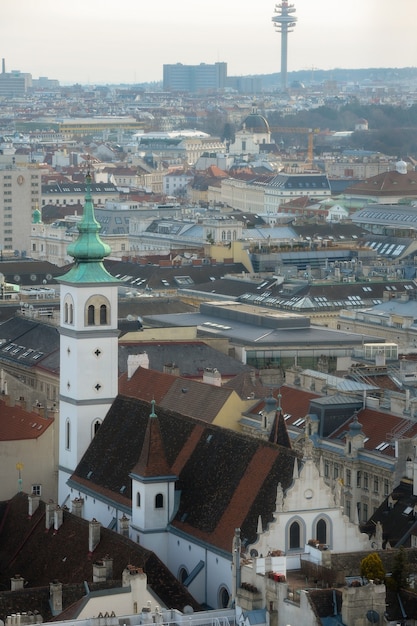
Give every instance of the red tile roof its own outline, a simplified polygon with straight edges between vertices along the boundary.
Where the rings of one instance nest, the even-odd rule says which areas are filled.
[[[29,412],[18,406],[8,406],[4,401],[0,400],[0,441],[7,441],[33,439],[38,439],[47,429],[53,422],[53,418],[46,419],[37,413],[33,412]]]

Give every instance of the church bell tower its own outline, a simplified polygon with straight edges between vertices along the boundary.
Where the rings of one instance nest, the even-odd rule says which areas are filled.
[[[78,227],[79,234],[76,240],[68,246],[68,252],[74,259],[74,264],[69,271],[58,279],[60,286],[60,406],[59,429],[59,471],[58,502],[62,506],[71,496],[67,481],[77,466],[105,416],[118,392],[118,281],[108,273],[103,264],[103,259],[111,253],[110,247],[100,239],[99,232],[101,228],[95,217],[91,193],[91,177],[89,172],[86,177],[86,191],[83,215]]]

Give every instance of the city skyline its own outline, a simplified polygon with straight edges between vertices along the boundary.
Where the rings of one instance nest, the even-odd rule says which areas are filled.
[[[121,0],[116,4],[110,0],[86,3],[79,0],[43,0],[42,4],[29,0],[6,0],[2,8],[1,45],[0,56],[6,60],[6,71],[18,70],[31,73],[34,78],[46,76],[64,83],[135,83],[161,81],[163,63],[197,64],[224,61],[228,66],[228,75],[272,74],[280,71],[280,35],[274,31],[272,20],[276,3],[270,0],[254,5],[233,0],[226,3],[214,0],[210,4],[210,12],[201,10],[201,5],[190,0],[156,0],[143,10],[136,0]],[[343,68],[398,67],[417,67],[417,48],[413,31],[417,16],[416,0],[403,0],[394,6],[391,0],[352,0],[348,3],[336,3],[331,0],[294,0],[298,20],[296,29],[288,37],[288,71]]]

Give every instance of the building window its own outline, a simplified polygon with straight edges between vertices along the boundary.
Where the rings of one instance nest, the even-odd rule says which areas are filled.
[[[376,475],[374,478],[374,493],[378,493],[379,491],[379,479]]]
[[[101,425],[101,422],[98,418],[93,424],[93,438],[97,433]]]
[[[324,474],[325,478],[329,478],[330,472],[329,462],[327,461],[325,461],[324,468]]]
[[[107,307],[105,304],[101,304],[103,305],[100,305],[100,324],[103,325],[107,324],[108,323],[107,318]]]
[[[220,608],[227,608],[229,605],[230,598],[230,594],[228,590],[224,587],[222,587],[219,591],[219,604]]]
[[[389,494],[389,483],[388,479],[384,479],[384,496],[388,496]]]
[[[334,467],[334,479],[336,480],[339,476],[339,469],[338,464],[335,464]]]
[[[296,521],[294,521],[291,525],[289,531],[289,545],[290,549],[300,548],[300,524]]]
[[[363,479],[363,485],[364,489],[368,490],[368,473],[366,472],[364,472]]]
[[[348,469],[346,471],[346,486],[350,487],[351,485],[351,471],[352,470]]]
[[[188,577],[188,572],[186,568],[184,567],[182,567],[179,569],[178,578],[181,583],[184,583],[185,581]]]
[[[141,497],[140,492],[137,492],[136,497],[136,506],[139,507],[141,506]]]
[[[361,471],[357,471],[357,476],[356,485],[359,489],[361,487],[362,481],[362,475]]]
[[[348,518],[350,519],[351,513],[351,504],[350,500],[345,500],[345,511]]]
[[[88,306],[87,325],[94,325],[95,323],[95,309],[94,305],[90,305]]]
[[[70,436],[71,432],[70,425],[70,420],[68,419],[66,420],[65,429],[65,448],[66,450],[70,450]]]
[[[164,501],[163,494],[160,493],[155,496],[155,508],[163,508],[164,505]]]
[[[362,507],[363,509],[363,520],[361,521],[366,522],[368,519],[368,506],[365,502]]]
[[[327,525],[325,520],[324,519],[320,519],[317,523],[316,532],[316,538],[319,542],[321,544],[327,544]]]
[[[33,484],[32,487],[32,495],[39,496],[43,495],[42,494],[41,491],[42,493],[41,485],[39,484]]]

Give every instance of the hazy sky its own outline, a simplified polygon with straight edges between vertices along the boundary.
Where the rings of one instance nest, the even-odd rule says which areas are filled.
[[[15,69],[31,73],[33,77],[46,76],[57,79],[64,83],[128,83],[162,80],[162,64],[180,62],[186,64],[228,62],[228,75],[264,74],[280,71],[280,37],[275,31],[271,20],[275,5],[274,0],[211,0],[205,3],[197,0],[0,0],[0,57],[6,58],[6,72]],[[396,67],[417,66],[417,0],[294,0],[298,22],[294,32],[289,35],[288,71],[317,67],[321,69],[373,67]]]

